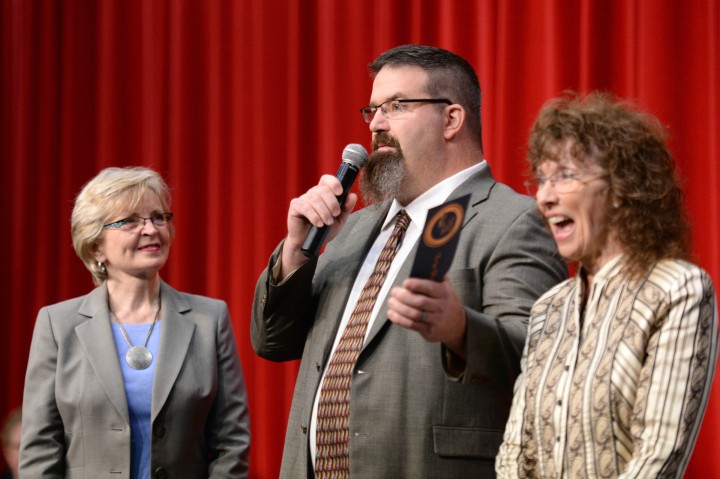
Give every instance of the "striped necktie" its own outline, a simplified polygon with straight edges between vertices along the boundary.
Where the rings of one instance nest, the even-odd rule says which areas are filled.
[[[402,210],[397,214],[395,227],[380,255],[373,271],[362,291],[335,351],[330,360],[321,389],[317,415],[316,452],[315,470],[317,479],[337,479],[349,477],[349,428],[350,396],[352,372],[360,351],[363,345],[369,319],[389,268],[401,244],[411,218]]]

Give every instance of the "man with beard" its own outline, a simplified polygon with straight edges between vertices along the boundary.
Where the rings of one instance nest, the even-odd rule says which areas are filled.
[[[494,461],[510,407],[514,380],[519,372],[529,310],[538,296],[566,277],[565,269],[531,199],[495,182],[482,155],[480,123],[480,90],[475,72],[467,61],[449,51],[420,45],[405,45],[385,52],[370,65],[374,78],[370,105],[361,110],[372,131],[372,153],[362,174],[360,188],[367,207],[351,214],[358,197],[351,192],[342,206],[335,197],[343,191],[337,178],[325,174],[315,187],[290,202],[287,220],[288,233],[271,258],[256,287],[251,333],[254,350],[262,357],[279,362],[302,358],[286,435],[281,477],[425,478],[494,477]],[[442,282],[408,277],[429,208],[469,194],[470,198],[453,264]],[[312,225],[330,227],[326,249],[318,258],[307,258],[300,249]]]

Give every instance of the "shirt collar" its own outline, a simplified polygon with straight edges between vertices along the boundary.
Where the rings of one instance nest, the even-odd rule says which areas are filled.
[[[593,283],[596,284],[604,283],[617,274],[617,270],[622,268],[624,264],[624,254],[621,253],[608,261],[593,277]],[[581,267],[579,271],[579,276],[586,276],[586,271]]]
[[[394,198],[382,227],[383,230],[391,224],[394,224],[394,219],[398,212],[403,209],[407,212],[413,223],[423,228],[428,210],[445,202],[452,193],[470,177],[486,168],[487,164],[486,159],[482,161],[467,168],[443,180],[435,185],[419,196],[409,204],[404,207]]]

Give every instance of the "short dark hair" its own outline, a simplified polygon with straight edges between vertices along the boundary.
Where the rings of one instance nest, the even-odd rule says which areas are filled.
[[[468,121],[468,128],[475,134],[482,146],[481,127],[481,91],[478,78],[475,71],[469,62],[455,53],[440,48],[423,45],[409,44],[396,47],[383,53],[369,65],[373,78],[384,67],[414,66],[425,70],[428,75],[428,82],[426,86],[428,94],[437,98],[447,98],[451,101],[460,105],[466,110]]]
[[[572,157],[581,164],[596,164],[605,170],[609,189],[607,209],[608,218],[627,254],[632,276],[640,275],[655,262],[667,258],[687,259],[689,255],[689,225],[684,206],[684,198],[677,176],[675,162],[666,144],[666,131],[656,117],[638,110],[633,104],[618,99],[607,93],[593,92],[583,98],[573,91],[550,101],[543,106],[531,130],[528,153],[531,170],[536,171],[544,160],[556,161],[557,147],[569,139]]]

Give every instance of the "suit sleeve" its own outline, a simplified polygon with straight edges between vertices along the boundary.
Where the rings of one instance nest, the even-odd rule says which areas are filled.
[[[55,388],[58,353],[58,346],[54,337],[48,309],[44,308],[39,311],[32,339],[26,375],[22,410],[23,410],[19,464],[19,474],[21,478],[65,478],[65,445],[63,424],[55,398]]]
[[[281,243],[272,255],[268,265],[261,275],[257,283],[253,306],[251,328],[251,339],[254,350],[259,356],[272,361],[287,361],[301,358],[308,332],[313,323],[315,309],[312,291],[312,281],[317,263],[317,258],[311,259],[277,285],[273,280],[272,269],[280,257],[282,249]]]
[[[208,420],[207,430],[208,438],[207,443],[210,453],[209,478],[248,478],[250,433],[247,395],[241,366],[227,307],[224,303],[218,322],[216,343],[217,348],[218,390],[213,409]]]
[[[512,390],[515,380],[520,372],[520,361],[527,332],[527,323],[533,303],[544,293],[567,277],[567,269],[565,263],[559,255],[554,242],[535,208],[531,208],[518,216],[499,240],[482,273],[482,311],[466,308],[468,322],[466,344],[467,355],[463,379],[465,383],[476,383],[508,391]]]

